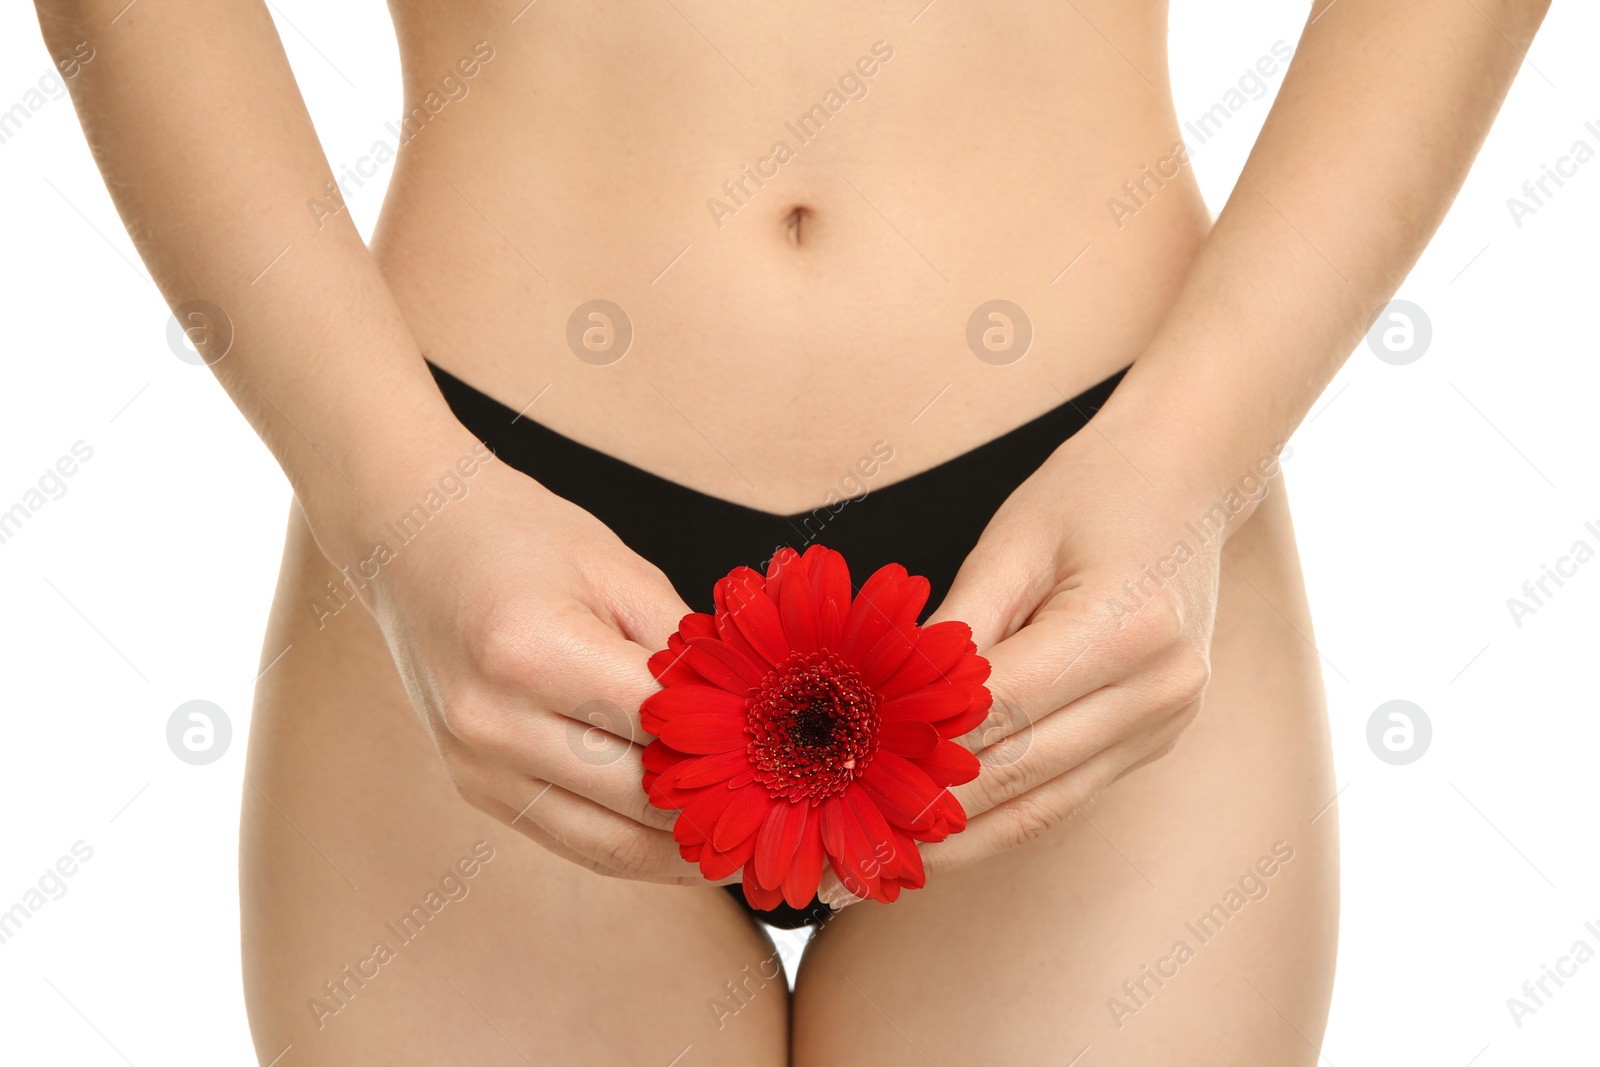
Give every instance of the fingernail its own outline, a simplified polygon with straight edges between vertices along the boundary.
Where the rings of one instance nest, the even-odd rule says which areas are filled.
[[[837,912],[851,904],[857,902],[859,898],[850,893],[841,885],[834,885],[819,892],[819,899],[830,908],[832,912]]]

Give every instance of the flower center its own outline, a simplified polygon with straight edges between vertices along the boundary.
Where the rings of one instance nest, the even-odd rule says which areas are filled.
[[[805,655],[794,652],[784,664],[768,673],[748,705],[748,729],[754,738],[747,749],[756,778],[774,798],[818,800],[841,793],[865,768],[876,750],[879,719],[877,695],[862,682],[855,671],[830,652]]]

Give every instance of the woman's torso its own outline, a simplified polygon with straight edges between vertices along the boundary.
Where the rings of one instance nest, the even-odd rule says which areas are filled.
[[[1005,9],[955,3],[765,5],[736,13],[701,3],[621,4],[497,3],[434,5],[395,2],[408,117],[374,249],[428,357],[519,411],[551,428],[664,476],[750,506],[791,513],[814,505],[882,441],[895,453],[877,479],[886,485],[973,447],[1058,404],[1133,360],[1157,326],[1210,222],[1180,147],[1166,75],[1166,5],[1097,3]],[[1013,313],[1011,348],[994,332],[981,359],[969,342],[969,319],[992,299],[1021,307],[1034,335],[1025,356],[1012,362],[1026,328]],[[575,310],[595,299],[611,302],[628,320],[586,318],[569,332]],[[627,354],[613,360],[630,325]]]

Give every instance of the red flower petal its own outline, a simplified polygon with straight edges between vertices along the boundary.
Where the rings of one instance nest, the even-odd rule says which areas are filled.
[[[757,785],[751,785],[736,791],[733,800],[719,819],[711,839],[712,846],[719,851],[727,852],[755,834],[775,803],[765,789]]]
[[[933,724],[941,737],[948,739],[959,737],[975,729],[987,720],[991,701],[987,698],[980,701],[974,701],[967,710],[951,717],[938,721]],[[987,697],[986,689],[983,694]]]
[[[931,753],[941,740],[939,732],[928,722],[912,719],[903,719],[880,725],[879,744],[891,751],[907,757],[921,757]]]
[[[948,835],[962,832],[966,827],[967,823],[966,813],[955,796],[947,791],[941,794],[935,807],[935,815],[942,828],[942,832]]]
[[[885,723],[901,719],[908,719],[937,722],[961,713],[970,707],[972,696],[968,688],[935,683],[911,693],[882,703],[879,708],[880,720]]]
[[[717,636],[712,617],[704,613],[693,613],[684,617],[679,626],[679,632],[685,641],[700,637],[710,638]]]
[[[748,767],[748,758],[742,748],[704,756],[682,763],[676,785],[685,788],[699,788],[709,785],[726,782]]]
[[[915,646],[913,638],[915,627],[908,631],[890,626],[873,648],[863,657],[859,670],[862,681],[870,687],[878,688],[899,669]]]
[[[852,586],[846,561],[840,553],[814,544],[806,552],[802,558],[809,568],[816,600],[820,607],[832,602],[840,609],[841,619],[851,603]]]
[[[818,635],[819,647],[825,649],[837,649],[841,646],[844,619],[846,612],[838,603],[832,600],[826,600],[821,605]]]
[[[777,608],[765,591],[748,581],[730,581],[725,590],[728,611],[739,631],[768,663],[774,666],[780,665],[788,659],[791,649],[785,635]]]
[[[747,863],[744,868],[743,877],[743,889],[746,900],[754,908],[765,911],[775,908],[782,902],[783,894],[780,888],[765,888],[759,884],[754,873],[755,864]]]
[[[682,761],[685,757],[658,740],[652,740],[646,746],[641,758],[643,766],[647,770],[658,774]]]
[[[854,785],[843,794],[845,802],[851,810],[865,835],[871,860],[865,861],[866,868],[879,878],[894,877],[902,866],[895,833],[871,796],[858,786]]]
[[[725,642],[737,650],[764,675],[767,668],[763,657],[740,632],[728,609],[726,595],[729,579],[725,579],[717,582],[714,587],[714,598],[716,609],[714,620],[716,634]],[[748,568],[741,568],[729,575],[730,579]]]
[[[687,660],[698,673],[717,686],[742,695],[758,685],[765,671],[732,646],[716,638],[693,638],[688,641]]]
[[[835,872],[850,892],[859,897],[876,900],[881,897],[882,864],[874,851],[873,841],[858,818],[850,801],[851,795],[860,791],[852,788],[841,795],[837,820],[841,824],[845,847],[840,854],[830,856]]]
[[[702,874],[705,878],[715,881],[727,877],[749,862],[753,854],[756,836],[752,834],[726,853],[717,851],[714,846],[708,845],[702,853],[699,860]]]
[[[704,679],[693,670],[684,657],[685,646],[679,636],[675,633],[668,644],[676,643],[676,648],[671,647],[654,653],[648,661],[648,668],[653,676],[664,686],[683,684],[706,684]]]
[[[879,688],[880,695],[885,701],[907,694],[941,679],[950,670],[958,665],[971,646],[971,629],[965,622],[948,621],[922,628],[919,633],[915,649],[898,671]]]
[[[674,825],[673,836],[680,845],[700,844],[708,841],[722,815],[733,801],[735,793],[731,790],[714,786],[700,792],[683,809]]]
[[[782,583],[778,597],[778,603],[783,628],[788,643],[794,651],[806,654],[818,651],[820,623],[813,591],[806,575],[792,572],[800,567],[797,562],[791,566],[791,572]]]
[[[839,797],[831,796],[823,800],[816,808],[823,847],[830,857],[843,854],[846,847],[842,812]]]
[[[844,637],[838,652],[846,662],[859,666],[866,655],[889,628],[891,614],[900,597],[902,583],[907,577],[905,569],[897,564],[887,564],[867,579],[851,606],[844,627]]]
[[[919,831],[932,826],[937,818],[937,807],[943,788],[918,766],[893,752],[880,750],[858,781],[873,796],[888,819],[898,826]]]
[[[780,598],[780,590],[783,579],[790,567],[799,561],[800,556],[793,548],[785,546],[777,549],[767,567],[765,588],[769,596],[777,602]]]
[[[987,659],[971,651],[953,668],[946,672],[946,680],[958,685],[981,686],[988,678],[991,672],[991,666]]]
[[[811,808],[808,803],[793,803],[781,801],[774,804],[759,831],[754,862],[759,883],[767,887],[780,887],[793,861],[806,825]]]
[[[891,627],[911,633],[915,630],[917,620],[926,604],[930,591],[930,584],[927,578],[919,575],[914,575],[906,578],[902,585],[899,598],[890,617]]]
[[[820,820],[817,808],[811,807],[793,862],[783,880],[783,894],[786,901],[795,908],[804,908],[812,902],[816,895],[825,858],[825,852],[821,837]]]
[[[663,750],[672,753],[677,762],[663,772],[645,774],[644,787],[652,806],[667,810],[681,809],[693,800],[698,793],[698,788],[684,788],[682,780],[686,772],[695,768],[700,759],[718,757],[686,757],[662,745]],[[657,740],[653,745],[663,744]]]
[[[905,834],[895,830],[897,851],[903,861],[896,881],[902,885],[921,889],[926,883],[925,867],[919,850],[914,841]]]
[[[688,754],[711,754],[743,750],[751,740],[743,715],[717,713],[680,715],[664,722],[659,737],[673,748]]]
[[[782,609],[782,589],[787,579],[791,578],[809,587],[810,583],[809,576],[799,554],[793,548],[781,547],[774,554],[767,568],[764,588],[769,598]]]
[[[932,754],[913,761],[937,784],[948,786],[958,785],[975,779],[981,771],[979,761],[970,751],[953,742],[941,740]]]
[[[652,718],[659,724],[683,715],[706,714],[726,714],[744,716],[748,699],[723,688],[696,684],[670,686],[646,698],[641,707],[641,716],[647,728],[659,736],[660,730],[651,725]]]

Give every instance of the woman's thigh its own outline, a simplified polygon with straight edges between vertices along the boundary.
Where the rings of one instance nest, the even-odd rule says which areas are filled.
[[[1065,823],[1029,844],[935,881],[892,905],[854,904],[829,922],[806,952],[795,991],[793,1036],[796,1065],[986,1063],[1066,1065],[1314,1063],[1325,1024],[1336,955],[1338,882],[1336,812],[1326,808],[1335,792],[1320,673],[1285,499],[1279,487],[1225,549],[1213,656],[1213,678],[1201,713],[1172,754],[1124,778]]]
[[[606,879],[560,859],[460,800],[405,694],[373,619],[358,603],[318,622],[309,603],[334,604],[322,583],[340,577],[318,552],[295,511],[263,662],[289,649],[260,679],[249,749],[241,832],[241,918],[245,992],[255,1046],[263,1064],[292,1048],[279,1065],[372,1063],[783,1064],[787,1054],[787,988],[774,971],[771,944],[725,893]]]

